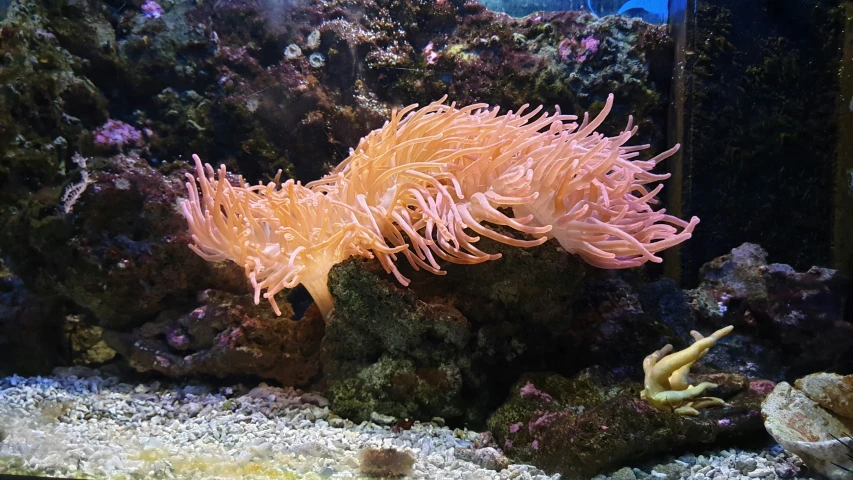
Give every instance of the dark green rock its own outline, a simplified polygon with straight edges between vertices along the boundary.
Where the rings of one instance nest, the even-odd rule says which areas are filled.
[[[739,376],[697,377],[697,381],[709,380],[722,382],[720,389],[711,393],[726,396],[726,407],[703,410],[696,418],[657,410],[639,399],[641,384],[619,379],[601,368],[583,370],[571,379],[548,373],[524,375],[512,388],[509,399],[488,420],[489,429],[509,457],[517,461],[529,462],[548,472],[561,474],[568,479],[590,478],[600,473],[615,470],[626,464],[676,449],[693,447],[763,432],[759,406],[767,391],[764,381],[751,381]]]
[[[483,240],[483,249],[505,253],[504,259],[478,265],[450,266],[446,276],[409,272],[414,280],[410,289],[398,287],[375,263],[352,259],[336,266],[331,271],[329,285],[336,307],[328,321],[324,343],[324,372],[333,408],[340,415],[359,420],[367,419],[372,412],[427,420],[438,415],[455,424],[480,425],[526,362],[541,363],[554,347],[554,339],[566,333],[571,324],[571,305],[579,291],[585,271],[578,261],[551,245],[527,250],[507,247]]]
[[[45,190],[21,203],[19,207],[5,209],[0,219],[4,220],[0,244],[12,260],[11,267],[34,292],[59,296],[91,314],[91,320],[103,327],[118,329],[132,328],[154,318],[165,309],[194,307],[197,290],[209,287],[249,294],[242,270],[232,264],[206,262],[188,248],[189,240],[184,219],[177,209],[178,199],[186,194],[179,171],[167,176],[137,158],[117,156],[90,161],[88,166],[90,183],[68,214],[59,203],[61,189]]]
[[[71,53],[60,41],[49,19],[55,11],[38,2],[15,2],[10,6],[7,17],[0,26],[0,125],[0,203],[7,204],[44,186],[53,186],[62,181],[62,177],[72,166],[65,164],[75,149],[77,140],[88,125],[101,124],[107,117],[107,100],[90,80],[83,75],[85,61]]]
[[[468,404],[462,396],[464,376],[471,375],[469,345],[471,328],[467,320],[456,310],[449,306],[428,304],[416,299],[413,295],[364,270],[361,261],[351,260],[334,267],[330,279],[330,289],[336,300],[335,311],[328,320],[324,342],[324,368],[333,407],[338,414],[353,419],[366,420],[373,411],[398,417],[428,418],[435,416],[458,418],[466,416],[466,409],[478,407]],[[485,412],[470,413],[482,417]]]

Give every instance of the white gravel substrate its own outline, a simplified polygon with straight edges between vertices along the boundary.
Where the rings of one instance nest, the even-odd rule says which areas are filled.
[[[804,468],[801,460],[795,455],[789,454],[777,446],[758,452],[746,451],[735,449],[718,450],[699,455],[687,454],[664,462],[637,468],[623,468],[609,475],[599,475],[592,480],[678,480],[682,479],[697,480],[773,480],[778,479],[801,480],[813,480],[814,477],[800,475]]]
[[[396,435],[389,427],[368,422],[357,424],[331,416],[325,398],[305,393],[262,385],[238,396],[240,387],[216,389],[197,385],[164,389],[159,383],[131,385],[110,377],[70,375],[87,371],[79,368],[50,377],[8,377],[0,380],[0,467],[0,471],[33,472],[54,476],[185,479],[243,478],[325,479],[362,477],[358,472],[360,450],[366,447],[382,448],[391,447],[412,452],[416,461],[411,479],[505,479],[556,480],[560,476],[549,476],[528,465],[510,465],[499,472],[494,469],[506,460],[495,448],[473,448],[480,439],[479,433],[453,430],[431,424],[417,425]]]
[[[131,385],[92,370],[80,368],[56,371],[54,377],[7,377],[0,380],[0,473],[36,472],[44,475],[73,477],[187,479],[242,478],[312,479],[359,478],[359,454],[363,448],[394,448],[411,452],[416,459],[412,479],[503,479],[558,480],[531,466],[511,464],[495,449],[481,444],[480,433],[450,429],[433,424],[417,424],[411,429],[394,434],[388,426],[369,422],[356,424],[330,415],[326,400],[314,394],[262,385],[249,391],[236,387],[215,389],[200,384],[167,388],[157,383]],[[781,452],[738,452],[725,450],[704,456],[684,456],[644,470],[626,468],[594,480],[760,479],[797,478],[799,459]]]

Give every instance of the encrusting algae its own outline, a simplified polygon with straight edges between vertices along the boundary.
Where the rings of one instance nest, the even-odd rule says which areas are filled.
[[[462,108],[444,104],[445,98],[420,109],[415,104],[393,113],[390,122],[367,135],[335,170],[321,179],[304,185],[294,179],[279,183],[280,172],[270,184],[248,185],[240,176],[233,186],[223,165],[216,171],[195,156],[196,176],[188,175],[189,200],[181,205],[195,243],[190,247],[207,261],[230,260],[243,266],[254,288],[256,304],[263,295],[280,315],[274,296],[282,290],[304,284],[326,319],[334,306],[326,282],[331,267],[353,255],[376,259],[405,286],[409,283],[394,264],[400,254],[415,268],[443,275],[438,259],[459,264],[476,264],[501,257],[477,249],[476,242],[483,236],[517,247],[535,247],[554,237],[565,250],[600,268],[628,268],[662,260],[654,254],[689,239],[699,219],[694,217],[688,222],[651,208],[663,185],[648,190],[647,185],[668,178],[669,174],[652,174],[653,167],[676,152],[678,145],[647,161],[633,160],[648,145],[624,146],[636,132],[631,119],[621,134],[610,138],[596,132],[614,104],[611,94],[600,114],[590,121],[588,113],[579,125],[575,115],[541,113],[541,106],[525,114],[526,106],[504,115],[482,103]],[[496,232],[487,224],[504,225],[528,237],[519,239]]]

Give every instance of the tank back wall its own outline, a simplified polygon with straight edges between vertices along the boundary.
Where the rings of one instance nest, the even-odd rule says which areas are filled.
[[[833,254],[833,265],[849,275],[853,274],[853,1],[847,0],[844,4],[846,22],[844,26],[842,61],[839,74],[840,88],[837,104],[839,128],[835,188],[835,202]]]
[[[844,13],[840,0],[782,0],[745,2],[741,0],[690,0],[687,7],[684,85],[684,149],[682,171],[681,207],[685,213],[703,219],[696,236],[683,247],[683,272],[688,284],[693,282],[701,264],[747,241],[759,243],[768,250],[771,261],[791,264],[798,269],[832,264],[835,202],[833,185],[839,174],[837,169],[839,73],[843,39]]]

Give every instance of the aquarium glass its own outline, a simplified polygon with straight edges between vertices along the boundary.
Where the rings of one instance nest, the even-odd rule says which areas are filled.
[[[853,479],[853,2],[845,0],[0,0],[0,478],[165,479],[304,479],[399,478],[447,480]]]

